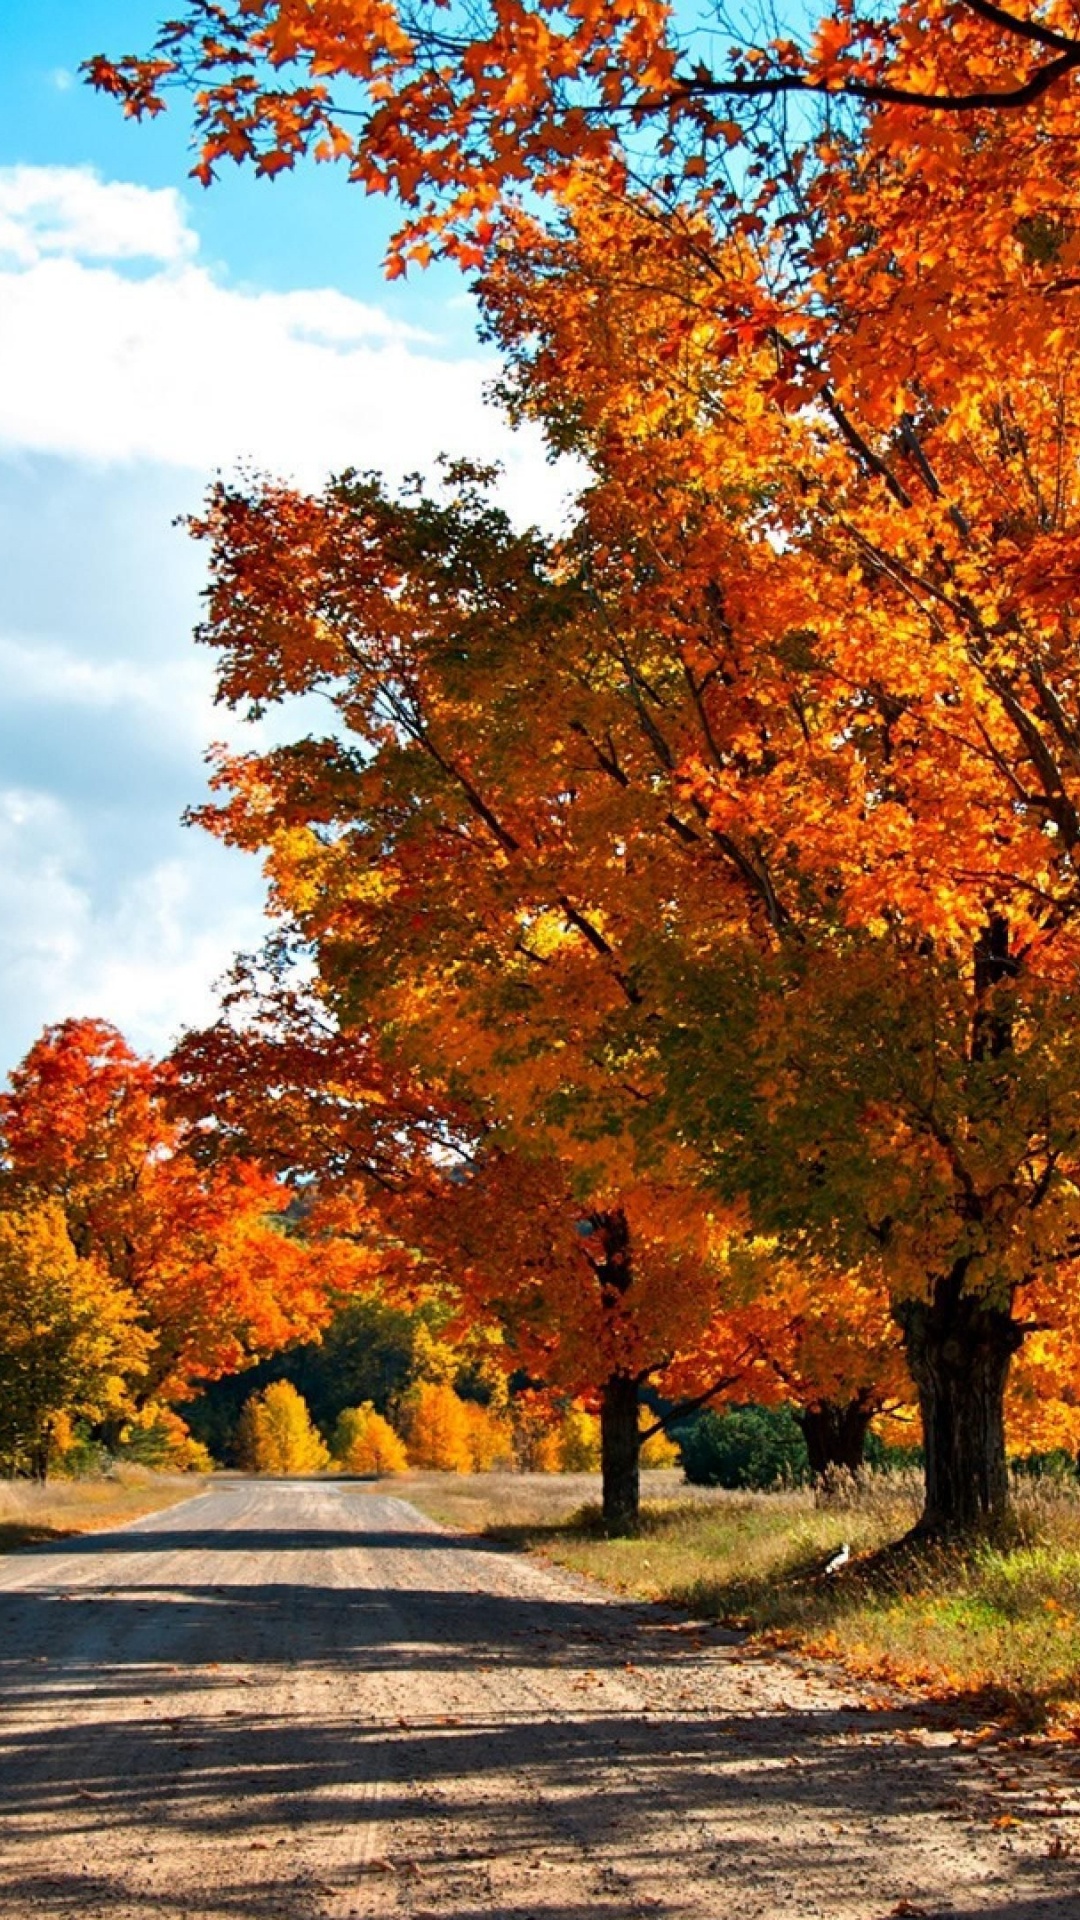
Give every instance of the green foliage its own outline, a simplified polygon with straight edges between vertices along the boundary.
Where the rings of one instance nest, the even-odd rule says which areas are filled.
[[[213,1471],[214,1462],[206,1447],[190,1435],[186,1422],[170,1409],[152,1402],[140,1410],[125,1426],[117,1452],[120,1459],[155,1471],[206,1473]]]
[[[787,1407],[771,1408],[746,1406],[719,1413],[710,1410],[699,1415],[692,1424],[677,1434],[686,1479],[692,1484],[737,1489],[765,1490],[780,1485],[803,1485],[809,1477],[809,1464],[805,1442],[793,1412]]]

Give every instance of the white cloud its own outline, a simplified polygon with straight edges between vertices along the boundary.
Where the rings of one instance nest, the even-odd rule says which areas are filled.
[[[0,365],[19,368],[19,378],[0,383],[0,451],[45,453],[96,464],[154,462],[205,474],[243,462],[313,487],[344,466],[376,467],[394,477],[429,469],[440,451],[504,463],[506,504],[525,518],[558,519],[567,480],[548,466],[535,432],[513,434],[483,394],[495,366],[487,357],[445,358],[423,334],[332,288],[278,293],[234,289],[192,258],[196,242],[176,194],[102,182],[77,170],[20,168],[0,174],[0,251],[9,263],[0,273]],[[137,278],[120,266],[139,250],[158,263]]]
[[[163,664],[140,666],[127,660],[91,658],[63,645],[31,635],[0,634],[0,681],[20,705],[55,704],[100,710],[136,706],[149,718],[182,717],[194,706],[210,705],[210,664],[192,650]]]
[[[113,1021],[140,1050],[162,1052],[183,1023],[209,1020],[214,1012],[213,982],[223,974],[237,950],[257,943],[260,936],[259,882],[255,865],[198,837],[132,876],[105,901],[80,871],[88,852],[86,834],[74,814],[47,793],[0,789],[0,982],[3,1003],[0,1044],[12,1063],[22,1056],[44,1025],[66,1017],[93,1016]]]
[[[170,264],[190,258],[198,249],[198,238],[189,223],[181,196],[175,189],[151,189],[128,182],[104,182],[89,168],[18,166],[0,168],[0,254],[26,267],[47,256],[76,255],[85,260],[151,260]]]

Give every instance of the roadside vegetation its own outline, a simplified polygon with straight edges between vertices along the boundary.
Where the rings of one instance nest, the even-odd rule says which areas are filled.
[[[594,1478],[587,1476],[413,1476],[400,1483],[404,1495],[441,1521],[529,1551],[632,1597],[686,1609],[696,1616],[747,1631],[763,1648],[781,1647],[836,1661],[861,1678],[900,1684],[987,1719],[1065,1730],[1080,1724],[1080,1488],[1059,1479],[1014,1478],[1015,1531],[1008,1542],[896,1547],[918,1514],[921,1485],[917,1473],[872,1474],[824,1498],[809,1489],[764,1492],[686,1487],[675,1472],[650,1475],[638,1533],[629,1539],[603,1537]],[[825,1569],[847,1547],[849,1558],[834,1572]]]
[[[200,1483],[189,1474],[161,1474],[135,1466],[118,1466],[112,1473],[79,1479],[55,1480],[43,1483],[26,1480],[0,1480],[0,1552],[107,1529],[184,1501],[200,1490]]]

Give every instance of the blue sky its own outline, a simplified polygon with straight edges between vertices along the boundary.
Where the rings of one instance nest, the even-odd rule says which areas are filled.
[[[180,825],[180,812],[203,793],[203,753],[212,739],[257,740],[213,704],[209,659],[192,646],[203,558],[173,522],[197,505],[208,478],[247,460],[311,486],[348,464],[401,472],[431,467],[440,451],[505,460],[507,505],[521,518],[554,519],[562,489],[532,438],[513,437],[482,397],[493,367],[474,339],[472,306],[449,269],[387,285],[379,273],[391,216],[326,166],[261,183],[231,168],[209,193],[190,181],[187,119],[181,110],[136,127],[77,80],[78,63],[93,52],[144,48],[158,20],[159,0],[5,0],[0,28],[0,770],[0,1076],[18,1060],[44,1024],[77,1014],[112,1019],[140,1049],[162,1050],[181,1026],[212,1015],[213,985],[235,950],[260,940],[262,883],[255,863]]]

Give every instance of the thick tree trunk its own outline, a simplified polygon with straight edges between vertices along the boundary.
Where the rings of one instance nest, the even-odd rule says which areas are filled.
[[[636,1379],[624,1372],[614,1372],[602,1385],[600,1413],[603,1519],[609,1532],[620,1535],[634,1530],[639,1517],[640,1491],[639,1387]]]
[[[802,1410],[798,1416],[807,1448],[811,1473],[814,1480],[826,1479],[831,1471],[842,1470],[855,1473],[864,1465],[866,1440],[873,1413],[871,1398],[861,1392],[846,1404],[824,1401]]]
[[[1024,1336],[1008,1309],[990,1304],[982,1295],[965,1292],[966,1259],[934,1283],[930,1301],[903,1302],[896,1312],[903,1330],[909,1367],[918,1392],[924,1431],[925,1465],[925,1508],[916,1531],[927,1536],[993,1532],[1001,1528],[1008,1514],[1008,1479],[1005,1447],[1004,1396],[1012,1358]]]

